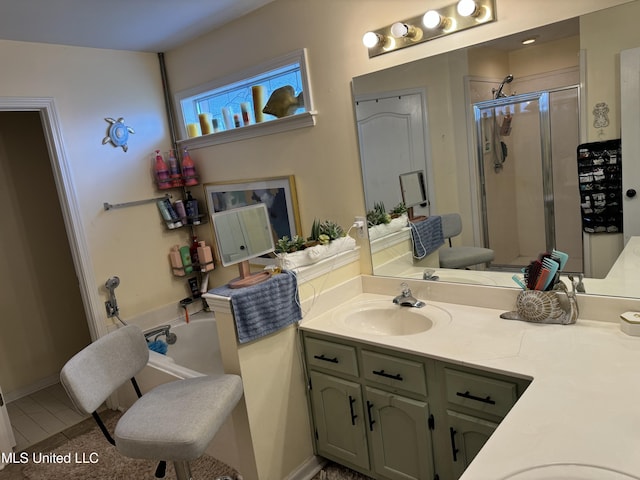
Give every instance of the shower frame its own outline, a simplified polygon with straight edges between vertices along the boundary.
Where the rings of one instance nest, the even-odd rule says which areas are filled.
[[[490,248],[486,184],[486,175],[484,163],[485,157],[484,153],[482,125],[482,112],[491,109],[495,119],[497,109],[527,102],[537,102],[538,106],[540,137],[540,156],[542,172],[542,194],[545,229],[545,247],[548,252],[555,247],[556,237],[552,158],[550,113],[549,108],[549,97],[551,92],[574,88],[575,86],[521,94],[473,103],[473,116],[475,125],[476,139],[475,144],[479,184],[481,237],[484,245]]]

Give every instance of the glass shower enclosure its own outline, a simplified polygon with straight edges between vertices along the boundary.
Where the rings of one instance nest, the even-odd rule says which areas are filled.
[[[476,132],[481,223],[484,244],[495,251],[495,258],[491,265],[493,269],[515,270],[526,265],[540,254],[555,248],[569,254],[571,261],[565,271],[582,272],[582,239],[576,149],[579,144],[579,91],[577,86],[548,91],[527,93],[480,102],[473,105]]]

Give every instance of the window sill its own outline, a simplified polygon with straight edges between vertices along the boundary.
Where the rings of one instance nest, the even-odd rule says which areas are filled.
[[[249,125],[230,130],[223,131],[177,141],[180,147],[192,150],[261,136],[275,134],[295,129],[314,126],[315,122],[316,111],[310,111],[266,122]]]

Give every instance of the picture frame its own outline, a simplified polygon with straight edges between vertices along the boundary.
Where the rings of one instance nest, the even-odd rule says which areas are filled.
[[[285,235],[291,238],[296,235],[302,235],[297,200],[297,195],[294,175],[285,176],[209,183],[203,185],[205,192],[209,214],[215,213],[258,203],[266,203],[274,236],[274,244]],[[262,264],[266,262],[259,258],[252,261]]]

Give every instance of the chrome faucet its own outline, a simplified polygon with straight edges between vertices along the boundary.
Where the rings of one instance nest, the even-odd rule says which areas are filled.
[[[155,336],[154,341],[158,340],[159,337],[163,335],[166,337],[166,343],[170,345],[175,344],[177,340],[176,334],[170,332],[170,325],[165,325],[148,331],[144,333],[145,339],[146,337],[147,342],[151,342],[151,337]]]
[[[401,285],[402,289],[402,293],[394,298],[393,303],[403,306],[409,307],[420,308],[424,307],[425,303],[413,297],[412,293],[407,283],[403,282]]]

